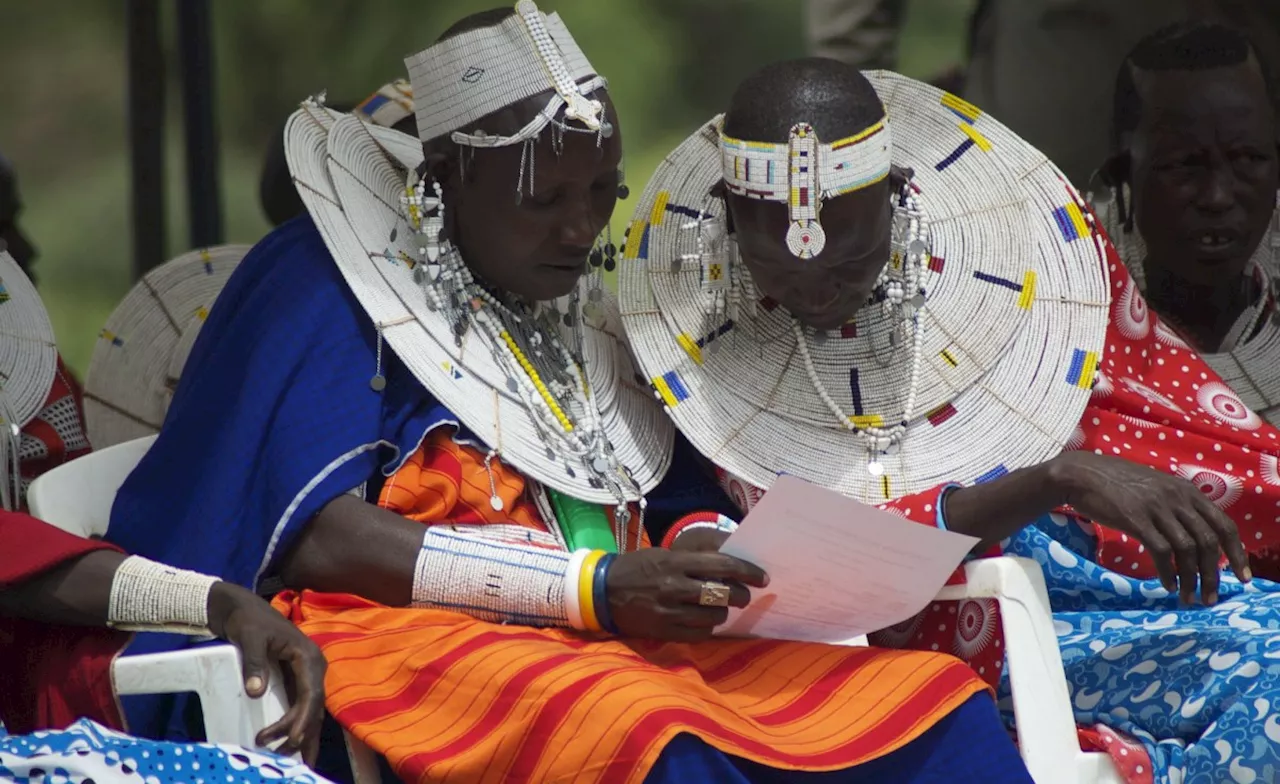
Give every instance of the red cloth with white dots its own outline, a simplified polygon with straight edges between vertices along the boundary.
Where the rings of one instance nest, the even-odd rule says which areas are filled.
[[[1280,432],[1251,410],[1175,331],[1150,310],[1109,241],[1106,245],[1112,292],[1112,304],[1105,349],[1088,406],[1066,448],[1116,456],[1190,480],[1234,520],[1249,554],[1254,575],[1274,580],[1280,579]],[[994,601],[977,600],[954,603],[935,603],[910,621],[870,636],[873,645],[943,651],[962,658],[991,683],[998,682],[1004,659],[998,611]],[[1113,529],[1086,522],[1096,530],[1095,562],[1118,573],[1146,580],[1156,576],[1152,559],[1139,542]],[[1151,764],[1141,745],[1104,728],[1080,729],[1082,748],[1109,752],[1129,783],[1151,782]],[[941,486],[879,506],[914,522],[934,526]],[[727,490],[747,509],[759,492],[736,483]]]

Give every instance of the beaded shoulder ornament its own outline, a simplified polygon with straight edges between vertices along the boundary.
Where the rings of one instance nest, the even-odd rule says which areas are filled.
[[[786,145],[725,138],[721,118],[712,119],[665,158],[647,187],[629,227],[619,268],[619,301],[629,340],[650,384],[683,434],[710,460],[740,483],[766,489],[783,472],[875,504],[950,482],[986,481],[1022,466],[1037,464],[1062,451],[1083,412],[1105,342],[1109,299],[1102,247],[1082,201],[1048,159],[999,123],[957,97],[895,73],[867,73],[884,105],[886,120],[834,144],[824,144],[806,122],[795,123]],[[788,205],[788,247],[799,260],[815,257],[831,227],[819,232],[822,203],[890,177],[891,164],[905,175],[890,194],[890,253],[869,301],[839,329],[820,331],[805,327],[755,285],[727,228],[723,191]]]
[[[526,475],[549,522],[555,522],[552,506],[541,493],[540,484],[578,499],[612,506],[619,541],[629,522],[629,501],[644,509],[643,494],[656,485],[670,461],[672,428],[636,383],[611,298],[604,291],[599,268],[616,264],[607,230],[590,256],[593,270],[570,295],[556,302],[528,303],[476,280],[458,248],[445,237],[446,194],[424,171],[421,143],[395,131],[370,125],[310,102],[290,120],[285,145],[300,192],[347,281],[379,329],[378,366],[370,383],[375,392],[385,388],[380,346],[384,337],[422,384],[476,436],[489,464],[500,456]],[[545,18],[529,0],[519,2],[515,15],[496,26],[466,33],[408,59],[423,141],[447,134],[462,148],[461,166],[475,148],[524,144],[515,198],[533,188],[535,145],[546,131],[558,156],[566,133],[592,134],[599,146],[612,131],[600,102],[588,96],[603,85],[555,15]],[[554,98],[521,132],[504,138],[475,127],[486,114],[551,89]],[[497,510],[502,502],[491,486],[491,502]],[[473,96],[465,85],[481,84]]]
[[[1280,310],[1277,305],[1280,295],[1280,194],[1277,194],[1277,207],[1270,226],[1252,255],[1245,274],[1253,276],[1259,293],[1257,299],[1240,314],[1217,352],[1201,354],[1203,358],[1241,398],[1249,408],[1274,425],[1280,426]],[[1112,190],[1092,195],[1096,211],[1140,295],[1146,292],[1145,261],[1147,253],[1145,243],[1137,227],[1121,219],[1121,198],[1126,205],[1131,203],[1126,184],[1122,195]],[[1158,314],[1167,325],[1160,325],[1159,340],[1190,349],[1189,345],[1170,328],[1177,328],[1177,320],[1166,314]]]
[[[21,479],[20,472],[21,430],[43,407],[53,386],[57,370],[57,355],[53,331],[48,315],[33,284],[10,254],[0,248],[0,335],[5,336],[0,342],[0,509],[15,509],[21,506]]]

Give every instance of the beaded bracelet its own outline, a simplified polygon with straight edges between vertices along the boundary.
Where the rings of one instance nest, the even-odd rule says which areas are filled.
[[[598,632],[603,631],[594,601],[594,583],[596,566],[607,553],[600,550],[593,550],[588,552],[578,576],[578,596],[584,626],[587,631]]]
[[[583,570],[583,565],[587,557],[593,551],[582,549],[572,553],[565,572],[564,581],[564,603],[569,625],[574,629],[583,630],[587,628],[582,614],[579,590],[579,578]]]
[[[593,596],[593,604],[596,611],[597,618],[603,630],[617,636],[620,632],[612,618],[609,606],[607,592],[607,575],[617,555],[613,553],[608,553],[601,558],[596,567],[594,575]]]
[[[670,549],[678,537],[688,531],[696,529],[710,529],[722,531],[730,534],[737,530],[739,524],[726,516],[712,512],[707,511],[691,513],[679,519],[667,532],[660,543],[663,548]]]
[[[160,564],[139,556],[129,556],[118,566],[113,578],[108,601],[107,626],[128,631],[169,631],[192,634],[208,634],[208,602],[211,589],[217,578]]]

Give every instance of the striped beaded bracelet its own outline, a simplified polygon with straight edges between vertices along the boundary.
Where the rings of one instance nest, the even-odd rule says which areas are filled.
[[[714,512],[704,511],[686,515],[675,522],[662,539],[661,546],[666,549],[670,549],[678,537],[688,531],[698,529],[709,529],[722,531],[730,534],[737,530],[739,524],[726,516]]]

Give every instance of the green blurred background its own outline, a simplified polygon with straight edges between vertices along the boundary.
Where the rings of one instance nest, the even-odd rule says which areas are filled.
[[[126,69],[124,3],[99,0],[0,3],[0,29],[7,33],[0,57],[0,150],[14,162],[26,207],[21,222],[42,254],[34,270],[65,358],[78,373],[86,369],[99,329],[132,282],[125,105]],[[267,142],[300,98],[325,89],[332,99],[359,100],[381,84],[403,74],[402,56],[424,48],[447,26],[466,14],[501,4],[502,0],[217,0],[213,4],[217,110],[222,143],[223,202],[228,241],[253,243],[269,228],[258,204],[257,177]],[[596,67],[608,77],[625,126],[628,180],[635,199],[662,156],[723,105],[738,79],[765,62],[804,54],[802,0],[543,0],[544,11],[558,10]],[[959,61],[972,0],[912,0],[901,52],[901,71],[924,79]],[[170,256],[187,250],[178,79],[172,13],[163,28],[169,33],[168,237]],[[632,204],[620,202],[614,226],[626,221]]]

